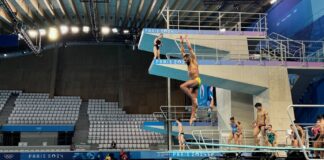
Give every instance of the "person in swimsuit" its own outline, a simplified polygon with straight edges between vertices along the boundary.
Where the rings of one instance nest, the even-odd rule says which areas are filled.
[[[291,134],[291,138],[292,142],[291,143],[292,147],[302,147],[303,143],[304,145],[305,139],[305,133],[302,127],[297,124],[295,124],[297,129],[298,134],[300,137],[302,141],[302,144],[300,144],[296,133],[295,133],[293,125],[291,123],[290,127],[292,131]]]
[[[269,124],[267,129],[266,132],[266,136],[267,140],[266,142],[267,146],[271,146],[273,147],[277,146],[277,142],[278,136],[277,132],[272,129],[272,125]]]
[[[181,119],[179,117],[176,121],[176,122],[178,126],[178,133],[179,131],[178,138],[179,146],[179,150],[184,150],[185,148],[185,144],[184,133]]]
[[[231,133],[229,135],[228,140],[228,144],[230,144],[233,139],[234,141],[235,142],[233,143],[238,144],[238,128],[239,124],[238,126],[237,122],[235,122],[235,118],[233,117],[231,117],[230,120]]]
[[[211,113],[215,107],[215,103],[213,91],[214,91],[214,87],[212,86],[210,86],[208,90],[208,95],[209,107],[207,111],[208,111],[207,114],[208,112],[208,117],[211,118]]]
[[[240,121],[237,121],[238,128],[238,132],[236,133],[237,135],[237,143],[238,145],[242,145],[243,139],[243,129]]]
[[[317,143],[318,141],[318,146],[319,148],[323,148],[324,146],[324,114],[322,115],[321,116],[319,123],[320,128],[318,140]],[[323,159],[324,159],[324,151],[320,151],[320,158]]]
[[[314,137],[313,141],[314,139],[313,147],[316,148],[320,148],[322,147],[322,143],[324,139],[322,138],[320,133],[321,131],[321,123],[320,125],[322,117],[323,116],[318,116],[317,119],[317,121],[315,125],[311,130],[314,136]],[[317,157],[318,159],[319,155],[319,152],[317,151],[313,152],[315,153],[315,157]]]
[[[253,124],[253,134],[255,142],[255,145],[260,145],[260,138],[259,140],[258,136],[260,133],[260,131],[263,138],[264,142],[266,141],[265,131],[267,127],[267,124],[269,124],[269,119],[268,112],[263,108],[261,103],[256,103],[255,106],[256,109],[257,107],[257,116],[256,120]]]
[[[154,39],[154,45],[153,49],[154,55],[154,59],[160,59],[160,48],[162,45],[161,39],[163,38],[163,34],[161,33],[159,36]]]
[[[191,46],[191,44],[186,34],[185,38],[187,45],[190,54],[186,54],[185,52],[183,39],[181,35],[180,38],[181,53],[183,58],[188,67],[188,72],[190,80],[187,81],[180,85],[181,90],[188,96],[191,98],[192,106],[192,108],[190,120],[190,126],[196,119],[196,111],[198,107],[197,97],[198,93],[198,90],[201,84],[201,80],[199,76],[198,64],[196,56]]]
[[[276,147],[277,145],[278,136],[277,131],[274,131],[271,124],[269,124],[266,131],[266,141],[265,143],[267,146]],[[280,155],[277,152],[272,154],[274,155],[273,156],[279,157],[278,156]]]

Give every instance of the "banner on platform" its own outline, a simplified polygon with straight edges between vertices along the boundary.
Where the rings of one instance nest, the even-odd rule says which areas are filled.
[[[216,106],[215,88],[216,87],[204,85],[203,84],[199,87],[198,92],[198,98],[197,96],[198,102],[198,106],[201,107],[205,107]]]

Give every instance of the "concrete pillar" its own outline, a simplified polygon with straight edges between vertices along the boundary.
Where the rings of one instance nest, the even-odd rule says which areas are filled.
[[[52,98],[53,98],[55,94],[56,78],[57,73],[58,59],[59,47],[56,43],[56,47],[54,48],[53,55],[52,67],[51,76],[50,86],[49,97]]]
[[[118,88],[119,92],[118,93],[118,97],[119,107],[122,108],[124,107],[124,90],[123,83],[124,85],[123,66],[124,68],[123,63],[123,51],[120,49],[123,47],[118,47],[118,63],[119,79]]]
[[[218,113],[218,129],[221,130],[228,130],[230,129],[229,120],[231,116],[231,91],[229,90],[218,88],[216,88],[217,109]]]
[[[231,108],[232,116],[234,116],[237,121],[240,121],[242,126],[244,130],[252,130],[251,125],[254,120],[254,114],[253,99],[253,95],[239,92],[232,91],[231,94],[231,99],[232,105],[231,103],[232,109]]]

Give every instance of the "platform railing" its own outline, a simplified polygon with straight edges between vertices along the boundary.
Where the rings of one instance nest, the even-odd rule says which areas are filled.
[[[294,40],[277,33],[274,33],[274,32],[268,35],[269,39],[272,39],[278,41],[286,46],[287,53],[292,56],[297,55],[302,55],[305,51],[305,44],[297,40]]]
[[[178,118],[179,118],[183,121],[189,121],[191,116],[191,110],[192,106],[171,106],[170,109],[171,110],[169,115],[171,116],[169,118],[168,115],[168,106],[161,106],[160,109],[161,112],[154,112],[153,114],[156,118],[159,115],[165,118],[164,120],[169,121],[174,121]],[[205,122],[209,122],[210,121],[210,117],[208,117],[207,107],[199,107],[196,112],[197,116],[197,121]],[[213,117],[213,119],[217,119],[217,117]],[[203,116],[198,116],[200,115],[205,115]]]
[[[234,12],[207,11],[178,10],[170,10],[166,9],[162,11],[162,15],[167,23],[171,29],[190,29],[207,30],[207,29],[223,31],[245,31],[262,32],[266,35],[267,29],[267,14],[263,13]]]
[[[218,129],[216,130],[194,130],[192,131],[192,135],[194,139],[197,143],[202,143],[206,145],[198,145],[199,149],[208,149],[207,145],[205,144],[209,143],[216,144],[214,143],[219,143],[221,140],[221,134],[219,130]],[[212,149],[214,149],[214,146],[212,146]],[[207,137],[209,138],[206,138]]]
[[[303,152],[306,159],[308,160],[310,159],[309,157],[309,153],[306,149],[306,147],[308,148],[309,146],[306,146],[303,142],[301,135],[299,135],[298,130],[294,121],[295,120],[293,114],[292,116],[293,108],[324,108],[324,105],[289,105],[287,108],[287,112],[290,120],[293,127],[294,132],[296,133],[297,139],[299,143],[299,144],[303,145],[300,147],[302,148],[302,152]],[[321,114],[323,114],[322,112]]]
[[[308,41],[294,40],[287,39],[285,40],[268,38],[270,39],[234,39],[228,38],[218,39],[214,38],[206,39],[190,38],[192,45],[194,51],[199,59],[206,60],[215,60],[216,63],[222,60],[237,60],[240,65],[240,61],[253,60],[258,61],[262,64],[268,61],[274,61],[278,62],[282,65],[285,66],[287,61],[299,62],[301,66],[305,66],[309,62],[324,62],[324,41]],[[177,58],[181,58],[181,53],[166,53],[167,57]],[[180,52],[180,39],[176,38],[174,41]],[[185,53],[190,53],[185,44]],[[203,47],[207,44],[212,47]]]
[[[199,147],[199,149],[213,149],[216,147],[207,144],[228,144],[228,138],[229,134],[233,131],[224,129],[225,130],[194,130],[192,131],[192,135],[194,138]],[[277,142],[279,142],[278,146],[289,146],[291,143],[290,139],[290,135],[287,135],[287,130],[277,130],[273,129],[279,134]],[[242,144],[240,145],[254,145],[254,143],[253,130],[245,130],[245,128],[242,132]],[[262,135],[258,138],[262,139]],[[263,140],[262,144],[265,145],[264,142]],[[232,142],[233,143],[234,139]]]

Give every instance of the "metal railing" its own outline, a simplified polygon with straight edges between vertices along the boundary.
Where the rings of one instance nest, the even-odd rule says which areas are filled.
[[[207,29],[223,31],[243,31],[264,32],[266,35],[267,29],[267,14],[263,13],[234,12],[205,11],[180,10],[170,10],[166,9],[162,11],[162,15],[166,21],[166,22],[170,29],[190,29],[207,30]]]
[[[282,35],[272,32],[274,33],[269,34],[268,38],[271,39],[275,40],[282,44],[286,46],[286,51],[289,55],[290,56],[294,56],[298,55],[300,56],[304,54],[305,52],[305,44],[299,41],[291,39]]]
[[[221,141],[221,135],[220,131],[216,130],[193,130],[192,133],[192,135],[194,139],[197,143],[201,143],[205,144],[204,146],[205,149],[209,149],[208,148],[206,144],[209,143],[213,143],[211,144],[218,143]],[[199,149],[203,149],[204,148],[200,145],[198,145]],[[212,146],[212,149],[214,149],[214,146]],[[207,137],[209,138],[206,138]]]
[[[293,129],[296,134],[298,142],[302,145],[302,150],[304,154],[304,155],[306,158],[308,160],[310,159],[308,155],[309,155],[309,153],[306,149],[306,147],[310,147],[309,146],[305,146],[305,144],[304,144],[302,139],[298,132],[298,130],[295,123],[294,124],[294,119],[292,115],[291,114],[291,113],[294,107],[295,108],[324,108],[324,105],[289,105],[287,108],[287,112],[292,125],[293,125]]]
[[[191,107],[193,106],[171,106],[170,109],[171,110],[168,118],[168,106],[161,106],[160,108],[161,112],[155,112],[154,111],[153,116],[157,118],[159,117],[163,117],[165,121],[174,121],[178,118],[179,118],[183,121],[189,121],[191,116]],[[208,114],[207,107],[201,107],[197,109],[196,114],[198,115],[196,121],[207,122],[209,122],[211,118],[207,116]],[[213,117],[213,119],[217,119],[217,115],[211,113]],[[199,116],[202,115],[204,116]]]
[[[200,150],[201,149],[214,149],[215,146],[211,146],[207,144],[228,144],[228,138],[229,134],[233,131],[229,130],[194,130],[193,132],[192,130],[192,135],[197,143],[198,144],[204,144],[202,145],[198,145]],[[277,142],[283,142],[285,143],[280,143],[276,145],[285,146],[289,146],[290,144],[290,135],[287,135],[287,130],[274,130],[279,134]],[[243,130],[242,137],[242,144],[240,145],[253,145],[254,143],[253,130]]]
[[[194,51],[199,59],[206,60],[215,60],[217,64],[217,62],[221,60],[237,60],[240,65],[240,61],[252,60],[259,61],[261,65],[266,61],[273,61],[280,62],[281,65],[286,65],[286,61],[300,62],[301,66],[302,66],[309,62],[324,62],[324,41],[306,41],[286,39],[282,40],[283,38],[282,36],[277,34],[272,34],[277,36],[276,40],[275,38],[262,39],[235,39],[231,38],[225,39],[217,39],[213,38],[207,39],[200,39],[194,38],[190,39]],[[181,53],[167,53],[166,56],[176,58],[181,58]],[[180,52],[180,39],[176,38],[174,41]],[[185,52],[189,52],[185,45]],[[211,47],[202,47],[207,44]]]

